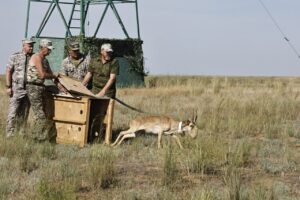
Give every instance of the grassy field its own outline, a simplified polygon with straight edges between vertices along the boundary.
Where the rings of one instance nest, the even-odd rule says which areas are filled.
[[[197,110],[199,131],[196,140],[186,137],[180,137],[184,147],[181,151],[169,137],[163,136],[163,149],[157,149],[157,138],[153,136],[143,135],[126,142],[118,148],[111,148],[101,144],[87,145],[84,149],[71,145],[60,145],[48,143],[37,143],[18,137],[6,139],[4,135],[8,99],[5,95],[3,77],[1,78],[0,89],[1,110],[0,115],[1,122],[0,155],[0,199],[97,199],[132,200],[143,199],[174,200],[178,199],[207,200],[215,199],[234,200],[289,200],[300,199],[300,167],[300,78],[242,77],[200,77],[150,76],[146,78],[146,88],[126,88],[118,90],[118,97],[130,105],[143,110],[161,115],[168,115],[180,120],[191,117],[193,111]],[[119,131],[127,129],[130,119],[143,115],[116,104],[113,130],[116,138]]]

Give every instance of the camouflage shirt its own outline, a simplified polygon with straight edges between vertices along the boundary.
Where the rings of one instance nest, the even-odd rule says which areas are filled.
[[[17,52],[10,56],[7,66],[7,69],[11,70],[12,74],[12,85],[14,90],[24,90],[25,80],[25,75],[26,77],[25,71],[25,67],[27,64],[31,56],[31,55],[26,56],[23,52]]]
[[[27,82],[31,83],[42,84],[44,83],[44,79],[41,79],[38,74],[38,72],[36,68],[36,66],[33,66],[28,64],[27,67]],[[45,71],[48,72],[50,71],[50,66],[48,61],[45,57],[42,61],[42,66]]]
[[[75,60],[70,57],[70,56],[66,58],[62,61],[60,73],[61,73],[65,75],[76,79],[80,81],[82,81],[84,78],[87,72],[89,63],[90,63],[90,56],[81,55],[80,59],[79,60]]]
[[[119,64],[118,60],[114,58],[114,59],[111,60],[103,64],[101,60],[99,59],[92,60],[88,70],[90,72],[93,74],[93,78],[92,82],[93,86],[92,91],[95,94],[99,93],[104,86],[105,86],[108,81],[110,77],[110,74],[114,74],[118,75],[119,73]],[[116,91],[116,83],[115,81],[111,87],[110,87],[105,95],[109,97],[115,97]]]

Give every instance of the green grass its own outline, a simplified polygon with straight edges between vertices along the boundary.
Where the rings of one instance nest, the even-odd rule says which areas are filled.
[[[146,81],[146,88],[123,88],[118,90],[118,97],[134,107],[153,113],[171,116],[179,120],[190,118],[196,109],[198,116],[197,125],[199,129],[197,138],[193,139],[183,136],[179,136],[184,148],[183,150],[179,149],[172,139],[167,136],[163,137],[163,149],[157,149],[157,136],[141,135],[123,144],[117,148],[111,148],[101,144],[88,145],[83,148],[73,145],[61,145],[49,143],[36,143],[22,137],[7,139],[4,136],[8,99],[4,91],[4,78],[0,77],[0,146],[0,199],[146,199],[177,200],[185,199],[202,200],[218,199],[222,200],[241,199],[300,199],[298,186],[300,157],[299,149],[300,143],[299,131],[300,111],[300,78],[262,77],[213,77],[147,76]],[[113,129],[117,132],[128,128],[130,119],[143,115],[116,104]]]

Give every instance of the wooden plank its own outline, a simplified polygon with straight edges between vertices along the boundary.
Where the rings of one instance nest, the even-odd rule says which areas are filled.
[[[84,142],[84,144],[86,144],[88,140],[88,134],[90,130],[89,122],[90,118],[90,111],[91,105],[91,101],[90,98],[86,105],[86,112],[87,110],[86,115],[86,122],[88,122],[87,124],[87,128],[85,129],[85,133],[83,137],[81,138]]]
[[[59,119],[54,117],[53,120],[59,122],[72,123],[73,124],[82,125],[86,124],[86,121],[79,121],[73,120],[71,121],[63,119]]]
[[[81,82],[77,80],[64,75],[60,75],[59,79],[58,77],[60,83],[71,93],[74,93],[84,95],[95,97],[95,95],[84,86]]]
[[[82,147],[87,143],[82,139],[86,137],[86,129],[87,129],[86,125],[76,125],[69,123],[67,123],[55,122],[56,127],[57,131],[57,135],[56,140],[57,143],[66,144],[77,144]]]
[[[113,118],[114,108],[114,104],[115,102],[112,98],[109,102],[109,104],[107,110],[106,116],[107,120],[105,136],[105,142],[108,146],[111,143],[112,131]]]
[[[78,102],[73,102],[56,100],[54,102],[54,108],[55,108],[53,120],[59,120],[72,122],[73,121],[77,123],[86,123],[86,119],[89,112],[88,108],[87,110],[87,105],[88,103],[77,101]]]
[[[85,103],[89,101],[89,97],[76,97],[62,96],[58,94],[57,94],[55,95],[54,96],[54,100],[68,102],[76,102]]]

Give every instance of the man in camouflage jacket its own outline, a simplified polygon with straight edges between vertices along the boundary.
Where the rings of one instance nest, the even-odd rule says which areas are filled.
[[[16,131],[20,131],[20,133],[24,133],[25,126],[27,119],[29,111],[30,105],[27,94],[26,89],[26,67],[29,60],[33,53],[33,46],[35,42],[29,39],[24,39],[22,43],[23,43],[23,47],[21,52],[17,52],[10,56],[9,61],[6,68],[6,94],[10,97],[9,102],[6,131],[6,137],[12,137]]]
[[[71,77],[79,81],[83,81],[84,78],[87,72],[90,61],[90,57],[88,54],[87,56],[81,53],[80,51],[80,47],[78,42],[71,42],[68,46],[68,48],[69,56],[62,61],[60,73],[69,77]]]

